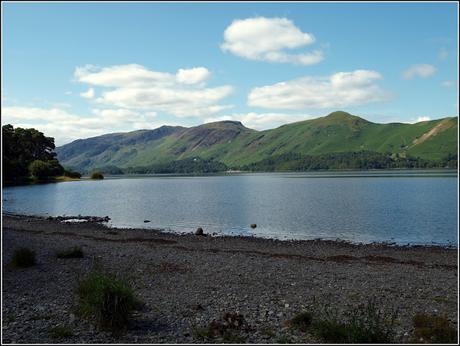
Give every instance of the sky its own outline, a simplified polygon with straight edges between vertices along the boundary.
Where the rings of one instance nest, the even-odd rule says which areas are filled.
[[[44,3],[2,2],[2,124],[36,128],[55,139],[57,145],[107,133],[156,128],[163,125],[193,126],[213,121],[238,120],[248,127],[260,130],[274,128],[283,124],[323,116],[337,110],[343,110],[377,123],[402,122],[411,123],[458,115],[458,4],[454,2],[386,3],[150,3]]]

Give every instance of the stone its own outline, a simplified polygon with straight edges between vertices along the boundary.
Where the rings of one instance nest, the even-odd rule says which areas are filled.
[[[204,235],[204,232],[202,228],[200,227],[195,231],[195,235],[202,236]]]
[[[255,224],[251,224],[250,227],[254,229],[258,226]]]

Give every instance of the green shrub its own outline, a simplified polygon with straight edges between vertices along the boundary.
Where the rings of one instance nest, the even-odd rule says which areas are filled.
[[[89,273],[84,279],[80,281],[78,289],[79,301],[79,311],[85,317],[94,318],[100,328],[117,332],[127,327],[129,317],[132,310],[134,310],[139,303],[134,296],[133,290],[128,282],[112,274],[97,270]]]
[[[35,252],[27,248],[20,248],[14,252],[12,259],[12,265],[15,267],[29,267],[35,265],[36,261],[35,254]]]
[[[453,328],[447,318],[444,316],[421,314],[418,314],[413,317],[414,332],[413,333],[413,342],[416,343],[422,342],[433,343],[457,343],[457,330]]]
[[[71,249],[65,250],[57,252],[56,255],[59,258],[83,258],[84,256],[82,249],[79,247],[74,247]]]
[[[310,326],[313,318],[311,313],[307,311],[300,313],[290,320],[290,326],[295,329],[302,330],[300,331],[306,332],[307,330]]]
[[[102,173],[97,171],[95,173],[94,171],[91,175],[91,179],[104,179],[104,177]]]
[[[49,336],[55,339],[60,339],[69,337],[73,336],[73,333],[70,328],[69,328],[65,326],[56,326],[48,329]]]
[[[395,334],[394,327],[397,314],[396,312],[385,313],[378,309],[373,298],[365,304],[362,304],[344,314],[343,319],[340,319],[337,311],[328,311],[324,318],[312,321],[312,330],[314,334],[329,343],[389,343],[394,342]]]

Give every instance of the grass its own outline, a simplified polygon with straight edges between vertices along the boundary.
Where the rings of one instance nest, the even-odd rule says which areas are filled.
[[[13,267],[17,267],[21,268],[30,267],[36,264],[36,259],[35,252],[27,248],[22,248],[15,250],[15,251],[13,255],[11,263]]]
[[[77,181],[81,180],[81,178],[73,177],[71,177],[63,175],[64,176],[58,176],[54,177],[51,179],[50,180],[57,182],[75,181]]]
[[[82,258],[84,257],[83,250],[79,247],[76,246],[72,248],[67,250],[60,251],[56,253],[57,258],[62,258],[66,259],[71,258]]]
[[[393,311],[388,313],[382,311],[378,308],[374,299],[370,299],[367,303],[358,306],[346,312],[341,317],[336,310],[326,308],[321,318],[313,319],[311,325],[311,332],[325,342],[330,343],[390,343],[394,342],[395,336],[395,332],[394,328],[397,315],[397,312]]]
[[[79,303],[79,311],[82,316],[86,317],[93,318],[101,329],[108,330],[117,333],[125,329],[128,324],[131,312],[139,306],[140,302],[136,299],[131,285],[125,280],[116,276],[116,275],[99,270],[94,270],[87,275],[84,279],[80,281],[78,289]]]
[[[245,329],[245,321],[243,316],[239,314],[233,313],[226,313],[218,320],[214,320],[205,327],[197,327],[193,328],[192,332],[193,336],[197,339],[201,339],[207,341],[213,341],[220,340],[224,343],[244,343],[246,339],[244,337],[237,334],[237,330]]]
[[[279,344],[288,344],[293,343],[292,339],[287,335],[283,335],[285,334],[278,336],[276,339],[276,343]]]
[[[413,327],[414,325],[413,340],[411,340],[415,343],[423,342],[428,343],[457,343],[457,330],[451,325],[449,321],[445,316],[421,314],[413,316]]]
[[[73,333],[71,329],[65,326],[56,326],[48,329],[48,332],[51,338],[56,339],[60,339],[67,338],[73,336]]]
[[[37,315],[33,315],[30,319],[35,321],[40,320],[48,320],[52,318],[52,315],[46,314],[35,314]]]
[[[305,311],[300,313],[290,320],[290,324],[291,328],[297,329],[303,332],[306,332],[311,325],[313,318],[311,312]]]
[[[194,327],[192,330],[192,334],[194,338],[199,339],[211,339],[213,336],[211,331],[210,328],[206,327]]]

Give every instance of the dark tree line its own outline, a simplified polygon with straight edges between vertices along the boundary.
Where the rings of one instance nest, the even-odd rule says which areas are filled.
[[[258,162],[243,166],[241,169],[247,171],[304,171],[317,170],[340,169],[383,169],[406,168],[457,168],[457,154],[449,154],[445,159],[437,161],[429,160],[407,156],[404,157],[397,154],[361,151],[355,152],[331,153],[311,156],[294,153],[289,153],[265,159]]]
[[[223,172],[228,169],[226,165],[220,162],[208,159],[194,158],[189,158],[185,159],[166,163],[157,164],[145,167],[131,167],[123,169],[123,173],[134,174],[165,174],[170,173],[187,174],[210,173]]]
[[[64,174],[64,169],[56,158],[54,138],[50,137],[46,137],[43,133],[33,128],[25,129],[19,127],[15,128],[10,124],[2,126],[2,151],[3,155],[2,166],[2,174],[3,182],[7,184],[12,183],[19,183],[27,181],[28,178],[33,177],[39,179],[43,179]]]
[[[146,166],[122,168],[114,166],[104,166],[97,169],[108,174],[157,174],[168,173],[191,174],[224,172],[230,169],[258,172],[263,171],[300,171],[354,169],[365,169],[426,168],[457,168],[457,154],[449,154],[442,160],[435,161],[389,153],[382,153],[367,151],[360,151],[358,152],[351,152],[333,153],[317,155],[304,155],[297,153],[289,153],[264,159],[260,161],[246,165],[229,167],[223,163],[211,159],[191,158]]]

